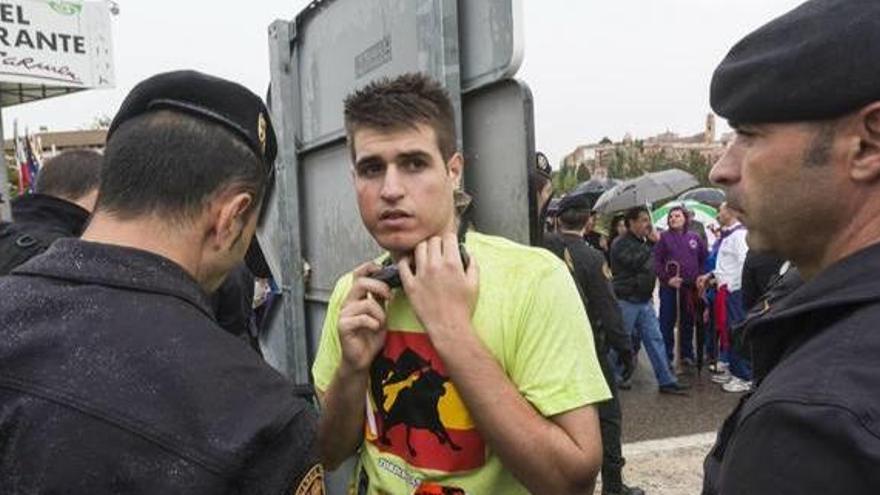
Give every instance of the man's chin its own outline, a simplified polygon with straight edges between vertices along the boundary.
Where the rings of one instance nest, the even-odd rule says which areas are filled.
[[[395,235],[391,236],[380,236],[374,237],[378,245],[385,250],[395,255],[404,255],[413,252],[415,248],[423,239],[416,236],[410,236]]]

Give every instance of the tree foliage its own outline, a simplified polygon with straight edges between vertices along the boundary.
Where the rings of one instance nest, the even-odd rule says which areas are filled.
[[[623,180],[640,176],[646,173],[676,168],[691,172],[704,187],[712,186],[708,176],[713,164],[711,158],[699,150],[657,146],[646,147],[644,141],[638,140],[616,144],[609,148],[602,149],[592,163],[581,164],[575,173],[564,169],[558,174],[559,178],[553,182],[558,191],[568,191],[578,183],[589,179],[589,170],[596,165],[595,161],[601,161],[601,165],[607,168],[608,177]],[[576,175],[574,184],[571,184],[571,175]],[[586,173],[582,172],[580,168],[586,168]]]

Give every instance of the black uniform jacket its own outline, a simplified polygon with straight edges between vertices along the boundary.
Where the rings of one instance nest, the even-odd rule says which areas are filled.
[[[704,494],[880,494],[880,276],[880,248],[878,244],[846,258],[825,270],[781,300],[763,304],[762,314],[745,324],[746,343],[751,345],[756,387],[752,393],[743,398],[735,411],[725,422],[705,463]]]
[[[80,236],[89,218],[88,211],[71,202],[48,195],[38,194],[31,194],[19,197],[12,201],[12,209],[13,223],[0,222],[0,275],[8,274],[11,270],[44,251],[58,238]]]
[[[635,303],[643,303],[649,301],[652,297],[656,282],[656,277],[653,267],[653,245],[648,241],[640,239],[628,232],[614,241],[611,250],[611,267],[614,276],[613,284],[616,295],[619,299]]]
[[[71,239],[60,239],[49,249],[0,280],[0,493],[102,493],[294,493],[301,479],[316,465],[313,451],[315,416],[309,405],[291,395],[291,384],[236,338],[220,329],[213,319],[207,298],[194,280],[175,263],[149,252]]]
[[[593,328],[597,352],[601,355],[605,354],[609,346],[619,351],[631,351],[632,346],[630,337],[623,327],[622,315],[611,285],[611,274],[603,254],[589,245],[579,236],[571,234],[548,234],[545,238],[545,247],[569,264],[565,254],[567,248],[571,263],[569,267],[581,293],[590,322]]]

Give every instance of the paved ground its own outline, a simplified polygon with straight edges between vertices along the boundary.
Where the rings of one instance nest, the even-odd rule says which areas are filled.
[[[628,484],[641,487],[650,495],[688,495],[699,494],[702,486],[702,462],[715,440],[715,433],[723,420],[736,404],[740,395],[721,392],[719,386],[711,382],[709,373],[683,375],[680,380],[693,384],[691,395],[684,397],[659,394],[650,363],[642,352],[638,369],[633,379],[633,389],[620,392],[623,412],[623,449],[627,464],[624,470],[624,479]]]
[[[659,394],[650,363],[642,351],[638,368],[633,378],[633,389],[620,392],[623,416],[623,442],[630,443],[646,440],[681,436],[716,431],[723,420],[736,404],[740,395],[721,392],[719,385],[710,382],[710,373],[704,370],[699,376],[695,374],[681,376],[680,380],[691,383],[693,387],[688,397]]]
[[[624,470],[624,477],[629,485],[641,487],[648,495],[692,495],[700,493],[702,485],[702,466],[703,460],[714,442],[715,436],[713,432],[661,440],[652,440],[624,445],[624,454],[628,463]]]

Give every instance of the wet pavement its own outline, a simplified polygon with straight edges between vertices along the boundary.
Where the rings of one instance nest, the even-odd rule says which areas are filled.
[[[632,380],[633,386],[631,390],[620,390],[620,395],[623,418],[623,443],[628,443],[711,432],[715,432],[729,412],[733,410],[741,394],[732,394],[721,391],[720,385],[710,382],[711,375],[705,368],[699,376],[695,373],[679,376],[680,381],[691,384],[692,388],[688,396],[681,396],[660,394],[650,363],[642,350],[640,357],[639,364]]]
[[[716,431],[742,395],[722,392],[720,385],[710,382],[711,373],[705,368],[701,374],[692,373],[680,375],[679,380],[693,385],[688,396],[665,395],[660,393],[649,361],[642,351],[637,371],[632,379],[633,389],[620,391],[623,417],[623,453],[627,463],[624,469],[624,480],[628,485],[641,487],[648,495],[686,495],[699,494],[702,487],[702,463],[714,442]],[[600,493],[600,483],[595,493]]]

